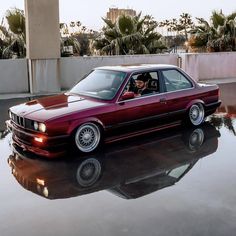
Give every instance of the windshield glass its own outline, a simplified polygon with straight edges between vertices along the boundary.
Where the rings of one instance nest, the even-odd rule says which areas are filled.
[[[83,79],[70,90],[71,93],[93,97],[105,100],[109,100],[113,99],[120,87],[123,82],[126,75],[126,73],[125,72],[106,70],[94,70]]]

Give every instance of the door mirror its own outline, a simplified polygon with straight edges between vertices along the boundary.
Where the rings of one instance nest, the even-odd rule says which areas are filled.
[[[125,92],[121,97],[121,99],[122,101],[131,99],[135,98],[134,92]]]

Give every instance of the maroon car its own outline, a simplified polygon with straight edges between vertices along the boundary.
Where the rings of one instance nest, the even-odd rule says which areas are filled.
[[[127,199],[138,198],[172,185],[181,180],[194,166],[198,161],[206,157],[213,158],[218,146],[218,140],[220,133],[215,127],[206,122],[200,127],[177,128],[169,130],[140,137],[126,142],[122,142],[124,145],[117,144],[106,146],[102,152],[93,153],[82,158],[75,153],[73,153],[69,160],[67,155],[59,160],[45,162],[33,154],[24,152],[16,146],[13,152],[9,157],[8,162],[12,173],[20,185],[36,194],[40,195],[49,199],[59,199],[79,196],[103,190],[107,190],[117,196]]]
[[[216,108],[220,105],[219,96],[219,89],[217,85],[212,85],[198,84],[179,68],[171,65],[136,65],[134,66],[122,66],[102,67],[94,69],[79,82],[69,91],[63,94],[39,99],[15,106],[10,108],[9,112],[10,120],[6,122],[7,126],[12,132],[13,141],[19,146],[26,150],[48,157],[54,157],[66,151],[69,144],[73,144],[80,151],[86,153],[94,151],[103,141],[110,142],[151,132],[156,130],[178,125],[182,122],[187,122],[195,126],[199,125],[203,122],[205,117],[215,112]]]

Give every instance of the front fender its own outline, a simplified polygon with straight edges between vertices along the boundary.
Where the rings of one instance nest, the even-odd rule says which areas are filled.
[[[80,126],[85,123],[89,123],[90,122],[100,125],[104,131],[105,127],[103,123],[102,122],[102,121],[95,117],[89,117],[87,118],[80,119],[78,120],[72,121],[68,129],[67,133],[70,135]]]

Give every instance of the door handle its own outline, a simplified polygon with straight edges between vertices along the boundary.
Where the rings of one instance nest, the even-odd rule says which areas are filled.
[[[165,98],[161,98],[160,101],[160,103],[166,104],[167,103]]]

